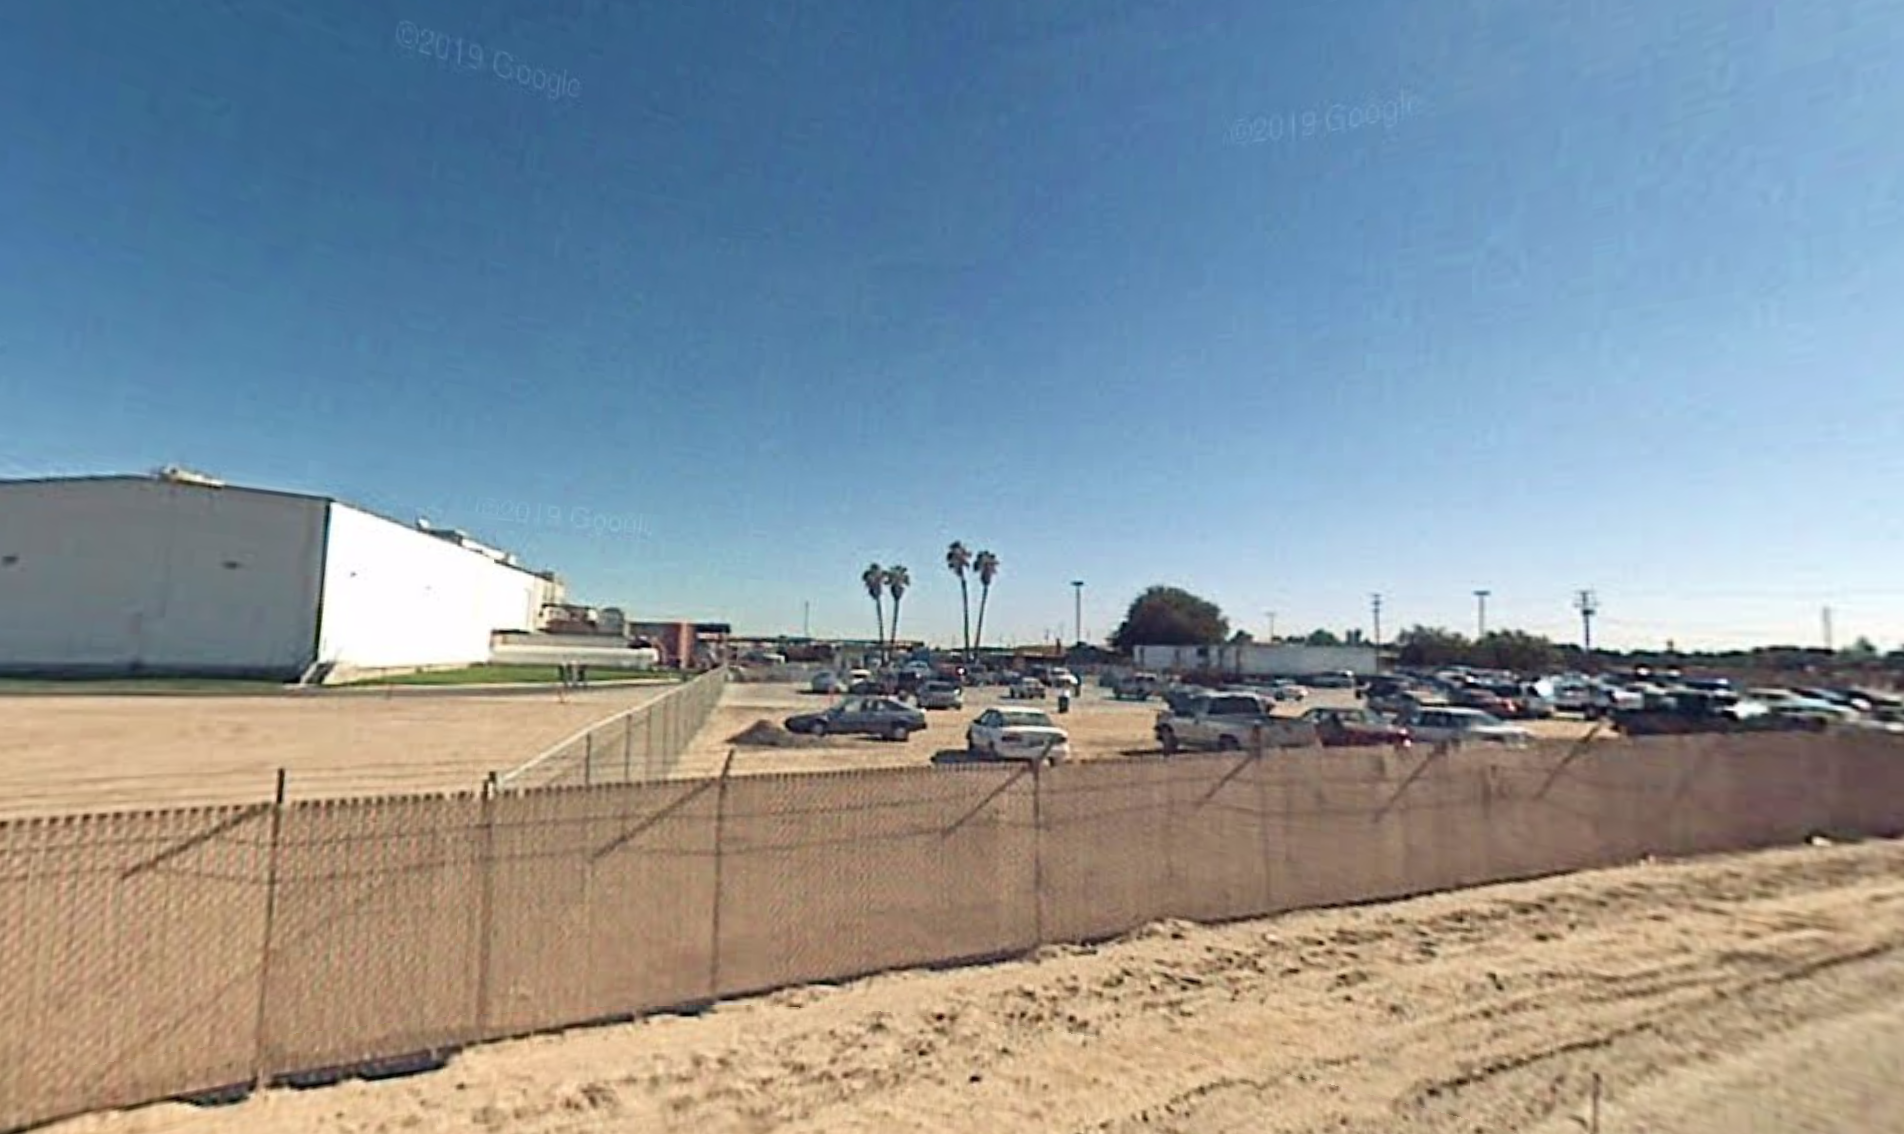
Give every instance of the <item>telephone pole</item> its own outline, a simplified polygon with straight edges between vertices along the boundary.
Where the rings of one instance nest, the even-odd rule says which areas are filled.
[[[1268,638],[1269,642],[1274,643],[1276,639],[1275,632],[1276,612],[1272,610],[1266,612],[1268,627]]]
[[[1583,650],[1590,665],[1592,654],[1592,619],[1598,612],[1597,596],[1591,589],[1582,589],[1576,594],[1575,607],[1581,614],[1583,630]]]
[[[1074,590],[1074,618],[1075,640],[1079,647],[1083,645],[1081,619],[1081,594],[1084,584],[1083,580],[1072,580],[1070,584]]]
[[[1371,595],[1373,632],[1373,645],[1379,650],[1382,640],[1382,629],[1381,618],[1383,599],[1381,593],[1375,593]]]
[[[1824,606],[1821,611],[1824,646],[1828,653],[1834,652],[1834,641],[1832,617],[1832,610],[1831,606]]]
[[[1473,593],[1477,600],[1477,639],[1486,637],[1486,602],[1492,591],[1485,589],[1477,589]]]

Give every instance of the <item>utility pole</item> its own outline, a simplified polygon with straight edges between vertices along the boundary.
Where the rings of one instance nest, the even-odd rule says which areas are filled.
[[[1275,627],[1276,619],[1276,612],[1272,610],[1266,612],[1268,627],[1268,640],[1273,644],[1276,639]]]
[[[803,600],[803,629],[802,636],[805,638],[810,638],[810,600]]]
[[[1373,645],[1379,650],[1382,640],[1382,631],[1381,618],[1383,599],[1381,593],[1375,593],[1371,595],[1373,627]]]
[[[1081,595],[1084,581],[1073,579],[1070,584],[1074,590],[1074,617],[1075,641],[1080,647],[1083,643],[1081,621]]]
[[[1581,616],[1583,629],[1583,650],[1590,668],[1593,648],[1592,643],[1592,619],[1598,612],[1597,596],[1591,589],[1581,589],[1576,596],[1575,605]]]
[[[1824,606],[1821,613],[1824,646],[1827,653],[1834,652],[1834,641],[1832,617],[1832,610],[1831,606]]]
[[[1477,600],[1477,639],[1486,637],[1486,606],[1487,598],[1491,595],[1491,591],[1486,589],[1477,589],[1473,593]]]

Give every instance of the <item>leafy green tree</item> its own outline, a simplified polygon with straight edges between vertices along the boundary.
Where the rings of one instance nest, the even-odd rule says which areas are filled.
[[[1417,625],[1401,632],[1395,639],[1398,660],[1401,665],[1409,667],[1430,667],[1468,664],[1472,644],[1464,635],[1447,629]]]
[[[1561,650],[1550,639],[1516,630],[1490,631],[1471,650],[1471,664],[1521,673],[1545,673],[1559,668],[1562,658]]]
[[[1302,644],[1312,646],[1339,646],[1343,642],[1332,632],[1325,629],[1316,629],[1302,639]]]
[[[1120,652],[1128,654],[1138,645],[1213,645],[1222,643],[1229,634],[1229,622],[1215,604],[1180,588],[1155,584],[1132,601],[1125,619],[1111,637],[1111,645]]]

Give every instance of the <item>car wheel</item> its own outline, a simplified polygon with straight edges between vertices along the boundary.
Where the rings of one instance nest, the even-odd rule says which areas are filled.
[[[816,737],[824,737],[827,733],[828,729],[825,721],[815,721],[808,726],[806,731]]]
[[[902,725],[893,725],[888,727],[885,733],[885,738],[889,741],[902,741],[906,739],[909,734],[907,729]]]
[[[1240,743],[1236,737],[1232,735],[1225,734],[1219,737],[1217,746],[1219,750],[1226,751],[1234,751],[1240,749]]]
[[[1168,728],[1160,729],[1158,735],[1162,751],[1167,755],[1175,754],[1178,750],[1178,740],[1173,730]]]

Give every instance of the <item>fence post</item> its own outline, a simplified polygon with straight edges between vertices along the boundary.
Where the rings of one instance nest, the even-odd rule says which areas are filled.
[[[717,1000],[720,994],[722,945],[722,908],[724,896],[724,846],[728,791],[731,770],[736,750],[731,747],[722,767],[717,788],[717,808],[714,833],[714,862],[713,899],[711,915],[710,959],[708,997],[710,1001]]]
[[[1259,814],[1260,847],[1265,873],[1265,885],[1261,912],[1267,914],[1276,910],[1278,867],[1276,851],[1278,832],[1274,830],[1270,808],[1268,777],[1268,767],[1264,760],[1264,750],[1260,744],[1256,747],[1254,763],[1252,770],[1257,783],[1257,803]]]
[[[644,767],[646,776],[651,779],[655,777],[655,731],[656,703],[652,702],[643,710],[646,720],[646,741],[644,757]]]
[[[592,730],[584,735],[585,747],[584,776],[584,786],[592,785],[593,738],[594,734]]]
[[[479,897],[478,920],[476,1001],[476,1038],[482,1041],[489,1038],[491,1003],[494,891],[496,867],[494,807],[499,788],[498,773],[490,772],[483,786],[481,823],[482,827],[481,857],[482,883]]]
[[[632,710],[623,716],[624,731],[623,746],[623,784],[633,782],[632,771]]]
[[[1047,943],[1046,932],[1043,849],[1045,830],[1043,807],[1042,770],[1039,762],[1033,764],[1031,771],[1033,779],[1033,839],[1034,843],[1033,882],[1034,925],[1035,945],[1042,946]]]
[[[258,989],[254,1020],[254,1050],[253,1089],[262,1089],[266,1083],[269,1071],[266,1061],[266,1031],[279,879],[281,864],[281,840],[287,793],[287,771],[281,767],[276,774],[274,798],[271,810],[271,824],[267,866],[266,890]]]

